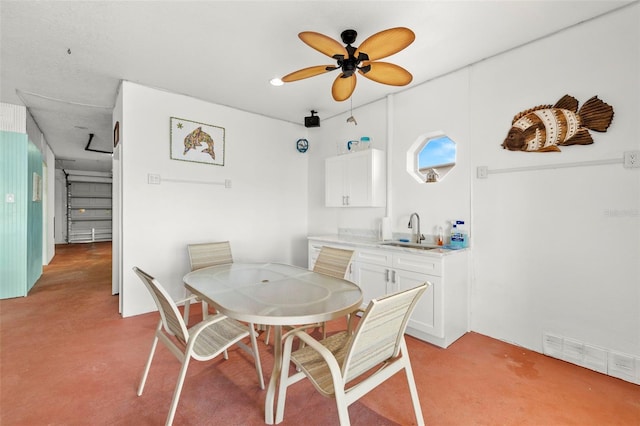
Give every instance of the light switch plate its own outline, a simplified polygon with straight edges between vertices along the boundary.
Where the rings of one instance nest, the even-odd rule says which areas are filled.
[[[161,182],[161,178],[159,174],[148,174],[148,184],[160,184]]]
[[[640,151],[627,151],[625,152],[624,153],[624,167],[627,168],[639,168],[640,166]]]

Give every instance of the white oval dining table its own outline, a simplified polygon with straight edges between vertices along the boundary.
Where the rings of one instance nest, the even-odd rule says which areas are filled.
[[[186,288],[193,294],[197,295],[221,313],[234,319],[255,324],[272,325],[274,330],[274,364],[265,399],[265,424],[273,424],[275,397],[282,367],[282,326],[319,323],[342,317],[361,306],[362,300],[362,291],[357,285],[346,280],[329,276],[291,265],[276,263],[233,263],[204,268],[188,273],[183,280]]]

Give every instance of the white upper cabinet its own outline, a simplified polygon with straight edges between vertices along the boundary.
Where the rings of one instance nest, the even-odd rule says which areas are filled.
[[[369,149],[363,151],[327,158],[325,166],[326,207],[384,207],[386,202],[386,177],[384,157],[384,152],[376,149]]]

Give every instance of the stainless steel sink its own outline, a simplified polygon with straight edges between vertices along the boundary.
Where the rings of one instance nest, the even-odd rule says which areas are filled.
[[[387,246],[409,248],[413,249],[426,250],[431,250],[435,249],[442,248],[442,246],[426,244],[422,244],[402,242],[393,241],[391,242],[385,242],[381,244]]]

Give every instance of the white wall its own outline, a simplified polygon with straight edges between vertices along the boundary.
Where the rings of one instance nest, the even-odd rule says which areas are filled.
[[[122,287],[124,271],[122,269],[122,181],[122,142],[123,134],[122,129],[125,124],[122,117],[123,109],[122,81],[118,88],[115,105],[112,115],[112,125],[114,129],[117,121],[119,124],[119,137],[118,144],[113,148],[112,163],[112,295],[118,294],[122,295]],[[122,313],[123,303],[123,297],[119,297],[119,312]]]
[[[55,187],[54,191],[55,193],[54,197],[55,201],[55,213],[54,226],[55,230],[54,234],[55,244],[65,244],[67,241],[66,211],[67,207],[66,182],[66,178],[62,169],[55,169],[55,181],[54,185]]]
[[[424,232],[432,234],[434,227],[458,218],[470,220],[472,249],[470,329],[500,339],[542,352],[542,333],[550,332],[612,350],[640,355],[640,169],[624,169],[621,164],[499,174],[490,174],[488,179],[476,179],[476,167],[485,166],[494,169],[622,158],[624,151],[640,150],[640,7],[639,3],[454,72],[393,96],[388,103],[384,101],[353,110],[359,135],[373,135],[378,148],[381,141],[389,143],[392,217],[395,232],[405,232],[410,212],[419,212]],[[614,122],[606,133],[593,132],[594,145],[562,148],[562,153],[524,153],[504,151],[500,146],[516,113],[541,104],[553,104],[566,93],[583,103],[595,94],[615,108]],[[324,158],[335,154],[335,142],[351,138],[345,115],[322,121],[321,128],[310,131],[311,153],[309,186],[310,234],[335,233],[341,227],[375,229],[384,209],[324,208]],[[419,184],[405,172],[406,150],[419,135],[442,129],[458,144],[457,166],[438,184]]]
[[[208,241],[231,240],[234,259],[241,261],[280,261],[306,266],[308,155],[297,153],[295,140],[308,135],[304,126],[283,122],[123,81],[122,90],[121,150],[120,155],[122,179],[122,223],[123,317],[153,310],[154,306],[146,290],[131,269],[137,266],[155,276],[176,298],[185,295],[181,277],[189,270],[187,244]],[[169,120],[172,116],[225,127],[225,166],[219,166],[170,160]],[[148,173],[159,174],[162,178],[214,182],[232,179],[232,189],[214,185],[162,181],[160,185],[147,184]]]
[[[638,355],[640,351],[640,171],[617,164],[490,175],[486,180],[473,179],[473,209],[474,279],[472,285],[472,330],[541,351],[543,331],[550,332],[607,348]],[[640,92],[639,75],[640,6],[636,5],[562,32],[554,36],[477,64],[471,68],[470,100],[473,167],[485,165],[492,169],[623,158],[623,151],[640,150]],[[606,133],[591,132],[596,143],[588,146],[563,147],[561,153],[519,153],[502,150],[499,145],[505,137],[513,114],[540,104],[552,104],[564,94],[571,94],[582,104],[595,94],[615,108],[613,124]]]

